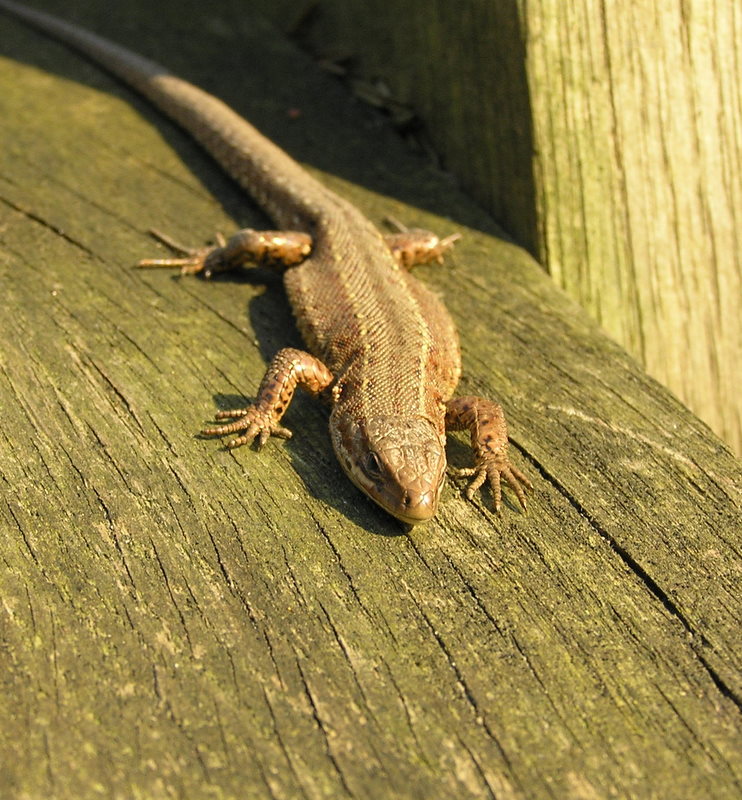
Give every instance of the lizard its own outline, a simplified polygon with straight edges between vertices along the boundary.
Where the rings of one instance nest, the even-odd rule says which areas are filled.
[[[83,54],[142,95],[194,137],[267,213],[279,229],[272,231],[241,230],[227,240],[219,236],[214,246],[182,250],[179,258],[142,260],[140,266],[180,267],[182,272],[208,277],[225,270],[261,263],[281,271],[287,297],[308,351],[283,347],[270,363],[253,402],[243,408],[216,412],[218,424],[201,432],[208,436],[235,436],[226,442],[228,449],[252,443],[261,448],[271,436],[290,438],[292,432],[280,424],[297,387],[330,400],[329,428],[332,445],[340,465],[352,482],[388,513],[411,526],[431,519],[436,513],[447,470],[446,433],[450,430],[469,430],[475,466],[454,471],[471,480],[465,493],[470,500],[486,481],[491,489],[495,510],[500,511],[503,482],[510,486],[525,512],[530,479],[509,461],[506,419],[499,403],[476,396],[453,396],[462,370],[457,328],[440,298],[411,275],[413,265],[441,260],[459,235],[440,238],[429,231],[405,230],[385,236],[361,211],[310,175],[296,161],[216,97],[169,73],[165,67],[76,25],[10,0],[0,0],[0,8]]]

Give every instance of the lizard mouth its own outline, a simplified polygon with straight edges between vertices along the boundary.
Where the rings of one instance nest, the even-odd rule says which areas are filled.
[[[353,484],[385,511],[400,521],[410,525],[415,525],[426,522],[434,517],[437,511],[438,503],[438,492],[430,490],[418,493],[407,491],[401,496],[391,495],[380,491],[380,487],[363,481],[352,472],[347,472]]]

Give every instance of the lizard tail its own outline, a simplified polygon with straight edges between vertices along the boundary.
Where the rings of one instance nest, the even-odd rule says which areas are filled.
[[[289,229],[304,228],[316,221],[319,209],[327,208],[333,201],[333,196],[318,182],[306,174],[300,165],[223,102],[186,81],[174,76],[163,66],[91,32],[46,13],[10,0],[0,0],[0,8],[85,55],[143,95],[183,128],[205,148],[227,172],[235,178],[278,224]],[[298,192],[293,186],[302,186]]]

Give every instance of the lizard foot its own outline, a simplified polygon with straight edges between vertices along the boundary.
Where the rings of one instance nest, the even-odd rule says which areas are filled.
[[[162,267],[167,268],[179,267],[182,275],[200,274],[204,278],[211,278],[214,272],[224,271],[223,258],[223,253],[227,242],[221,233],[216,234],[216,245],[197,248],[191,248],[181,245],[165,234],[154,229],[149,232],[157,239],[175,252],[181,254],[178,258],[155,259],[148,259],[140,260],[136,266],[142,268]]]
[[[211,436],[220,436],[240,431],[245,431],[240,435],[226,442],[226,448],[232,449],[253,442],[257,437],[259,449],[263,446],[271,435],[286,439],[291,438],[292,434],[290,430],[279,425],[274,413],[267,409],[262,409],[255,404],[242,409],[228,410],[219,412],[215,415],[218,420],[227,419],[233,419],[233,422],[205,429],[200,432],[204,435]]]
[[[495,511],[499,512],[502,502],[502,480],[514,491],[523,510],[527,508],[524,487],[532,491],[533,486],[529,479],[519,470],[509,462],[507,454],[489,451],[478,456],[476,466],[471,468],[451,468],[451,472],[455,477],[472,478],[465,492],[467,499],[472,500],[477,490],[487,481],[493,496]]]
[[[471,500],[478,489],[487,481],[493,496],[495,511],[499,511],[502,503],[502,480],[514,491],[523,510],[526,511],[526,500],[524,488],[533,489],[531,482],[523,473],[511,464],[508,455],[508,437],[503,409],[498,403],[476,396],[454,397],[446,403],[445,423],[448,430],[469,429],[471,436],[471,443],[475,458],[475,467],[451,471],[459,476],[472,478],[466,492],[467,499]]]
[[[290,348],[284,348],[273,357],[259,388],[256,401],[245,408],[221,411],[216,414],[216,420],[233,420],[224,424],[205,429],[201,433],[207,436],[220,436],[237,432],[242,434],[226,442],[226,448],[232,449],[252,442],[257,438],[258,448],[262,447],[271,435],[286,439],[291,438],[292,432],[279,424],[298,386],[311,394],[317,395],[332,384],[333,377],[324,364],[310,354]]]
[[[386,243],[400,266],[410,270],[416,265],[425,264],[435,261],[439,264],[443,263],[444,256],[461,237],[461,233],[455,233],[441,239],[433,232],[416,228],[410,229],[392,217],[387,217],[387,221],[397,229],[396,233],[385,236]]]

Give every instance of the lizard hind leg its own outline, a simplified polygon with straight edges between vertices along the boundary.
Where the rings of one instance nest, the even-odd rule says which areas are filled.
[[[159,231],[151,230],[152,235],[181,256],[176,258],[140,260],[136,266],[140,268],[165,267],[180,267],[182,274],[198,274],[204,278],[211,278],[215,273],[233,270],[248,264],[269,266],[283,269],[300,263],[311,253],[312,241],[308,234],[297,231],[256,231],[252,229],[242,229],[226,240],[222,234],[216,233],[216,245],[197,248],[185,247]]]
[[[470,431],[472,445],[475,455],[475,466],[453,471],[459,476],[473,478],[465,492],[469,501],[486,480],[492,492],[495,510],[499,511],[502,500],[501,484],[503,479],[514,492],[524,512],[527,506],[524,488],[533,489],[532,483],[523,473],[510,463],[508,455],[508,445],[507,428],[503,410],[499,404],[476,396],[466,396],[451,399],[446,404],[445,424],[448,430],[457,430],[466,429]]]

